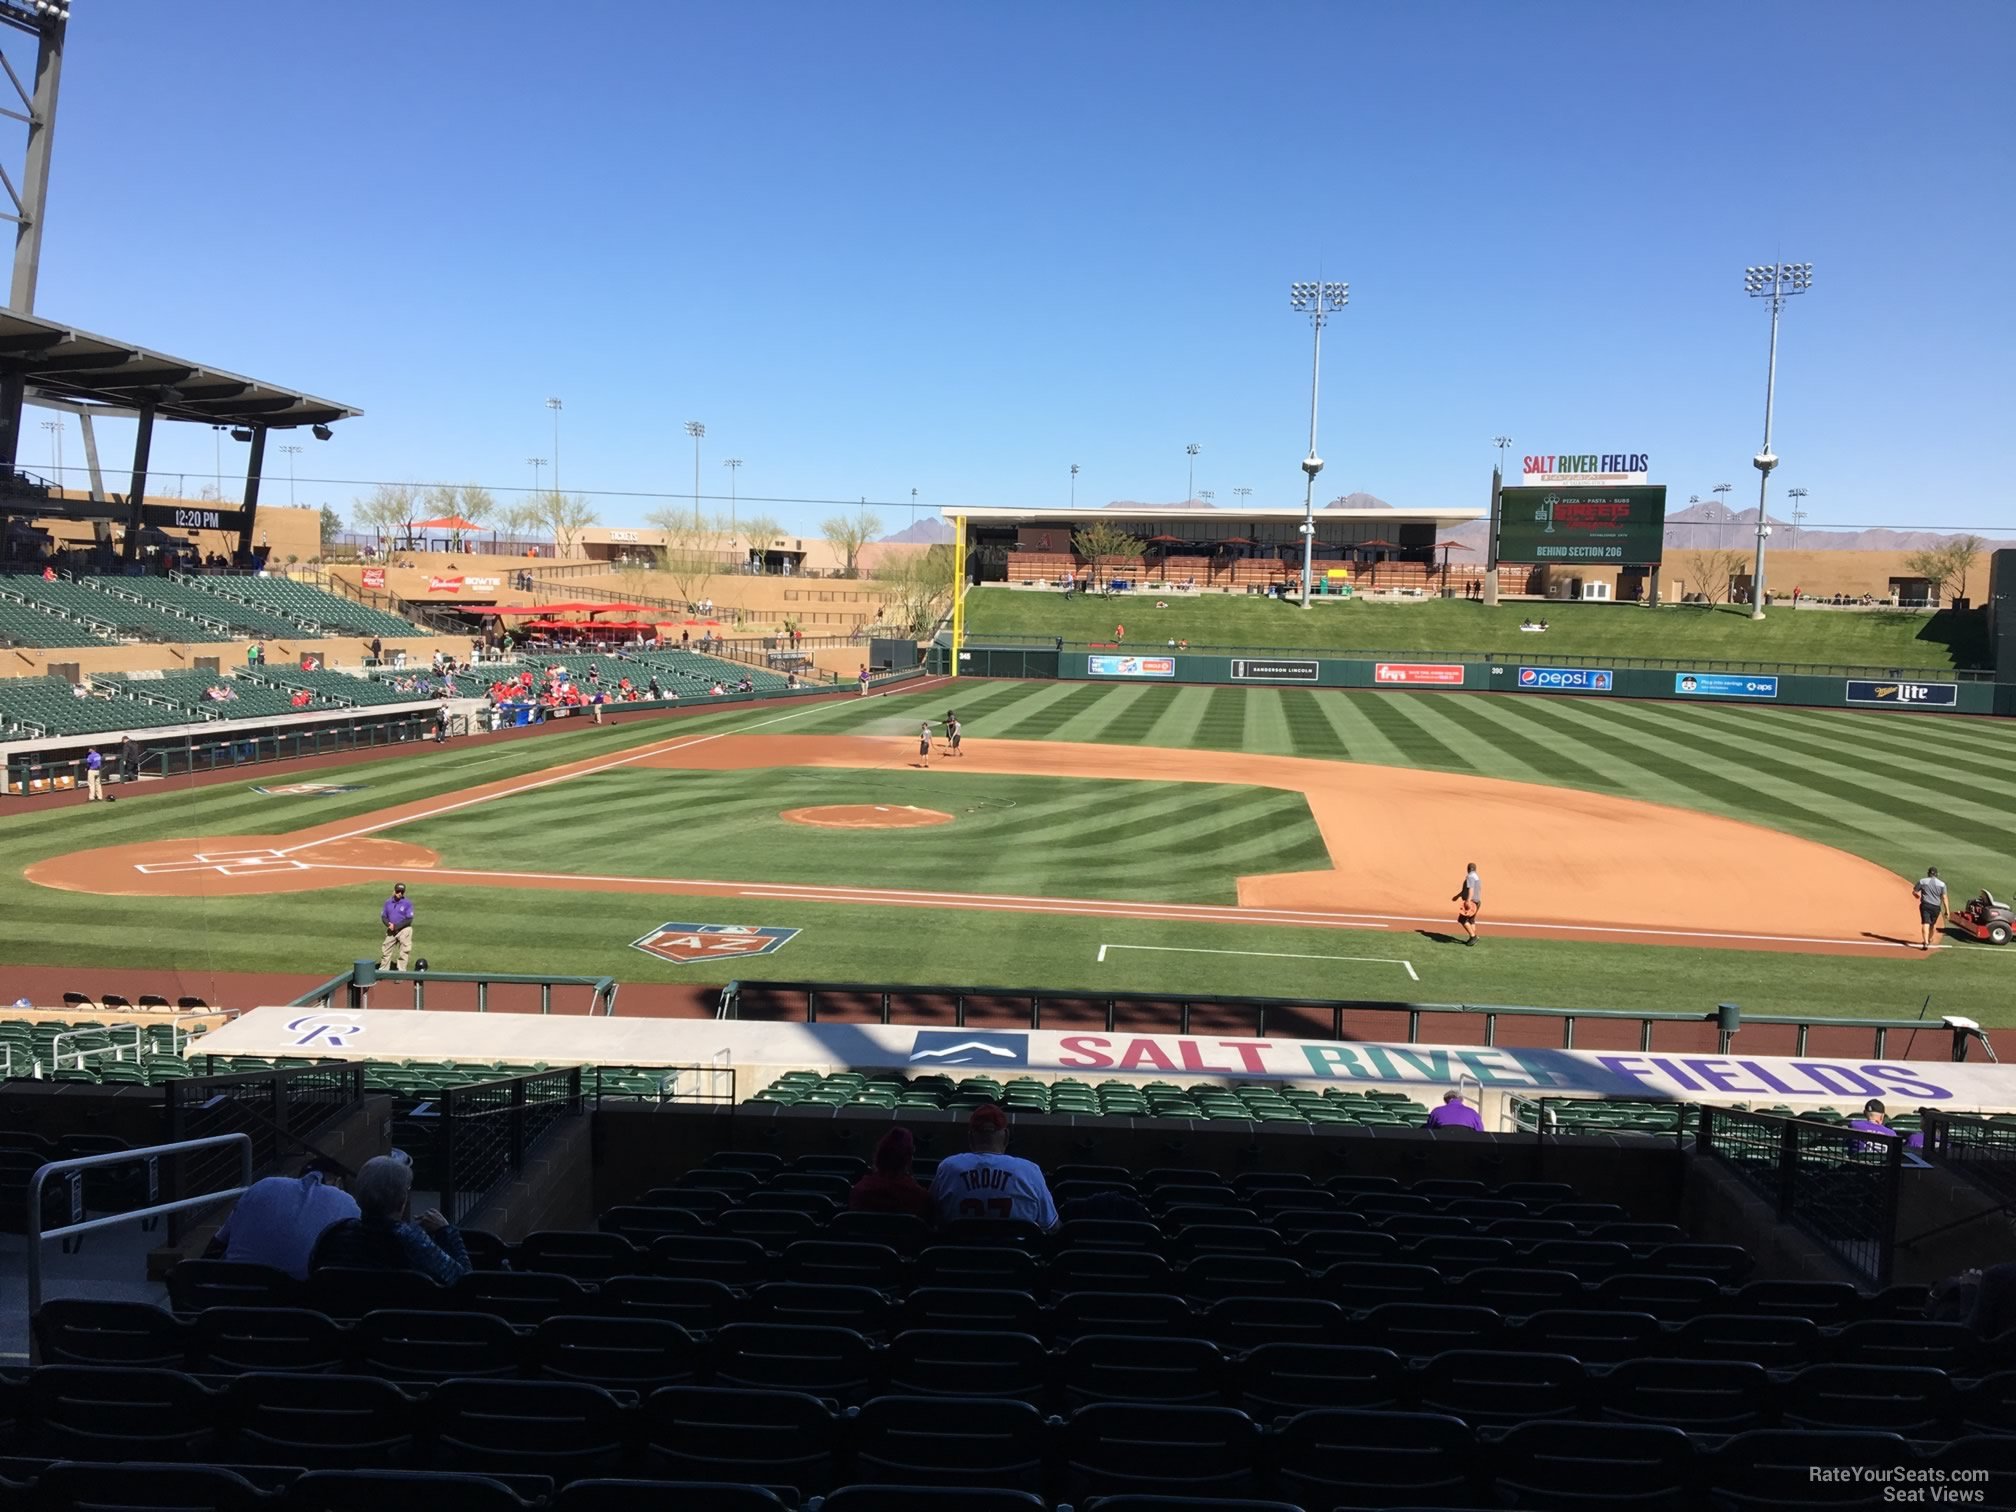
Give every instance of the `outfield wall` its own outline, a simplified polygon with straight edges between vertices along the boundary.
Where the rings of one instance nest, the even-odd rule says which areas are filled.
[[[1530,660],[1358,660],[1308,655],[1233,657],[1148,649],[1133,652],[974,647],[961,650],[961,676],[1063,679],[1135,685],[1165,683],[1395,690],[1406,692],[1503,692],[1545,697],[1655,699],[1706,703],[2016,715],[2016,685],[1961,680],[1936,672],[1881,679],[1716,670],[1710,659],[1694,670],[1558,665],[1538,653]],[[947,652],[933,647],[930,670],[943,672]]]

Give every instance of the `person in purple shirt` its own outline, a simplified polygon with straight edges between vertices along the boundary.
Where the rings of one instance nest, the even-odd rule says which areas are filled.
[[[413,942],[414,906],[406,896],[405,883],[395,884],[392,896],[386,900],[381,912],[385,935],[378,965],[381,971],[392,969],[392,962],[396,951],[398,971],[407,971],[411,956]]]
[[[1887,1125],[1887,1111],[1884,1104],[1878,1099],[1871,1099],[1866,1103],[1861,1117],[1849,1121],[1847,1127],[1861,1132],[1876,1134],[1892,1138],[1898,1137],[1899,1131]],[[1906,1148],[1921,1149],[1925,1146],[1922,1132],[1912,1132],[1905,1140]],[[1867,1143],[1858,1143],[1856,1148],[1858,1152],[1875,1148]]]
[[[357,1202],[339,1184],[345,1173],[339,1164],[317,1158],[298,1177],[274,1176],[257,1181],[243,1193],[229,1218],[218,1231],[212,1244],[213,1258],[270,1267],[303,1281],[308,1277],[310,1255],[323,1233],[332,1225],[361,1216]]]
[[[1427,1122],[1428,1128],[1463,1128],[1479,1132],[1485,1131],[1479,1112],[1466,1103],[1460,1091],[1452,1089],[1445,1093],[1442,1105],[1430,1113]]]

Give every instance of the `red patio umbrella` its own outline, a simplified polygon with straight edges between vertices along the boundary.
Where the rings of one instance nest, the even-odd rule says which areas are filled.
[[[1466,542],[1458,542],[1451,539],[1447,539],[1434,543],[1430,550],[1440,550],[1444,553],[1443,574],[1446,583],[1449,572],[1449,562],[1448,555],[1451,550],[1467,546]]]
[[[417,530],[426,529],[472,532],[478,531],[482,528],[479,524],[458,515],[450,515],[433,519],[414,522],[412,528]]]

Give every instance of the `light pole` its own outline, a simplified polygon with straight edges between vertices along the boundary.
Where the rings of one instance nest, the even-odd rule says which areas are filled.
[[[1254,492],[1250,486],[1235,486],[1232,492],[1240,501],[1239,508],[1247,507],[1246,502]]]
[[[545,402],[546,407],[553,412],[554,442],[552,464],[554,468],[555,487],[554,491],[557,496],[561,490],[560,449],[560,416],[564,405],[559,397],[549,397]]]
[[[1727,535],[1726,528],[1730,515],[1726,502],[1727,496],[1733,488],[1732,484],[1725,482],[1714,485],[1711,491],[1717,495],[1720,512],[1717,535],[1718,549],[1726,546]]]
[[[737,497],[737,480],[739,469],[743,464],[743,459],[737,458],[724,459],[723,465],[731,471],[731,543],[736,529]]]
[[[1070,507],[1075,508],[1075,483],[1080,471],[1080,464],[1070,464]]]
[[[914,487],[911,490],[911,510],[912,514],[911,525],[913,531],[916,524],[916,512],[918,505],[918,489]]]
[[[1330,315],[1342,311],[1348,304],[1348,282],[1299,282],[1291,284],[1291,309],[1309,316],[1314,332],[1313,346],[1309,451],[1301,465],[1305,473],[1305,520],[1300,528],[1304,543],[1301,606],[1309,607],[1312,592],[1314,523],[1313,518],[1313,485],[1324,464],[1317,452],[1317,433],[1321,332]]]
[[[701,439],[706,435],[706,428],[703,423],[696,421],[689,421],[685,423],[685,432],[694,439],[695,447],[694,522],[697,529],[700,524],[700,481]]]
[[[302,448],[299,444],[285,444],[279,448],[288,458],[290,492],[289,496],[290,508],[295,505],[295,465],[294,458],[301,452]]]
[[[1791,517],[1793,526],[1792,547],[1795,551],[1799,549],[1799,529],[1805,517],[1803,501],[1808,495],[1808,490],[1803,487],[1794,487],[1787,490],[1788,497],[1793,501],[1791,507]]]
[[[1813,265],[1809,263],[1778,263],[1749,267],[1744,274],[1747,295],[1769,300],[1771,320],[1763,444],[1752,462],[1760,474],[1758,523],[1752,583],[1752,620],[1764,619],[1764,566],[1765,544],[1770,532],[1766,509],[1769,475],[1779,462],[1771,449],[1777,339],[1780,313],[1786,300],[1811,288]]]
[[[1493,438],[1493,444],[1499,452],[1499,472],[1502,479],[1504,474],[1505,464],[1505,454],[1513,442],[1513,438],[1508,435],[1501,434]]]
[[[546,459],[537,457],[527,458],[527,465],[533,469],[535,481],[533,492],[533,500],[535,505],[541,493],[541,470],[546,464]]]
[[[1209,490],[1199,491],[1197,497],[1207,503],[1211,503],[1215,502],[1215,491]]]
[[[1195,457],[1201,452],[1201,446],[1195,442],[1186,445],[1185,449],[1189,459],[1189,467],[1186,485],[1185,505],[1195,500],[1194,485],[1194,473]]]
[[[52,478],[59,490],[62,488],[62,424],[61,420],[47,419],[40,422],[41,427],[52,436]]]

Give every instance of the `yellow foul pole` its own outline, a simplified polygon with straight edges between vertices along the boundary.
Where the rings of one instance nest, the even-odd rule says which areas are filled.
[[[956,679],[960,674],[961,649],[963,645],[964,603],[966,592],[966,517],[961,514],[954,516],[954,544],[952,598],[952,629],[949,674]]]

